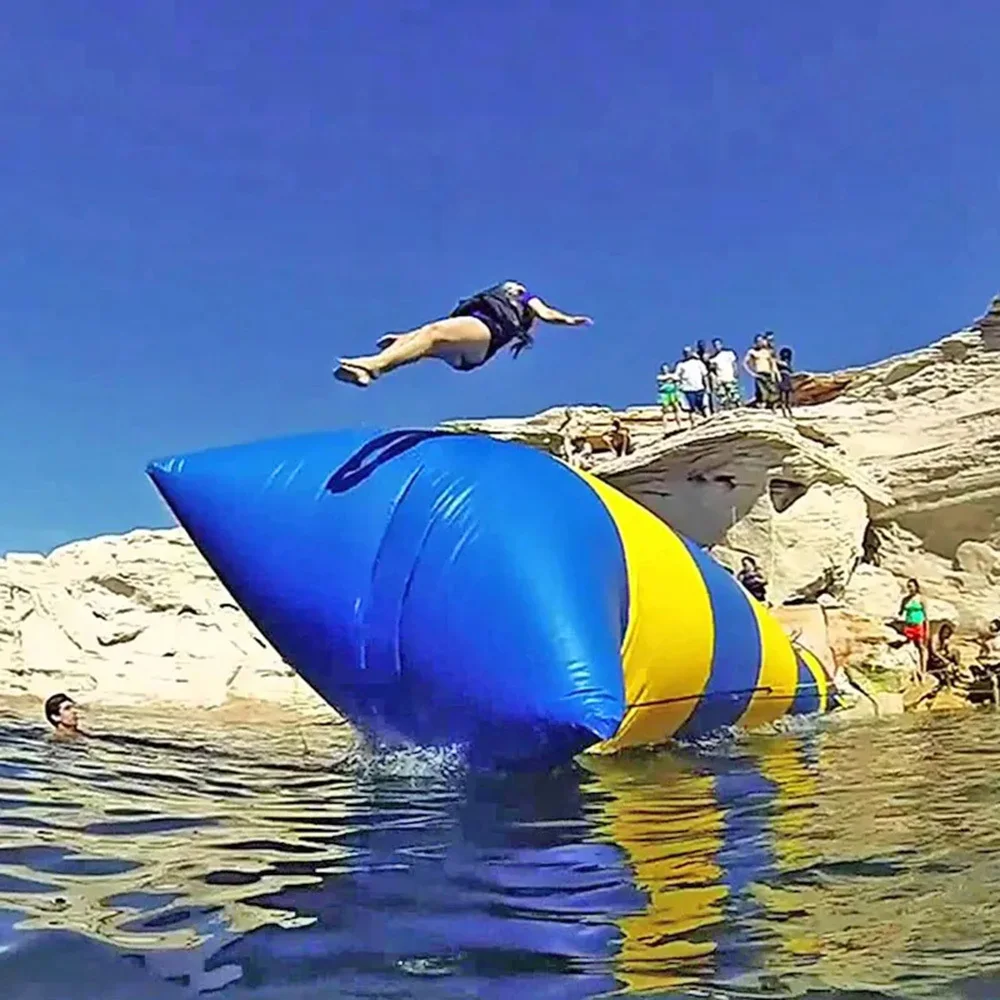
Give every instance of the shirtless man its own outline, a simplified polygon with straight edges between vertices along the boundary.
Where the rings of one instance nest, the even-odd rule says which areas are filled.
[[[767,335],[760,335],[755,338],[753,346],[747,352],[744,358],[744,368],[754,380],[755,390],[755,406],[773,409],[777,401],[777,360],[773,349],[768,342]]]
[[[82,734],[79,728],[79,718],[77,705],[69,696],[63,693],[59,693],[51,696],[46,700],[44,710],[46,718],[54,730],[53,736],[57,739],[72,739]]]

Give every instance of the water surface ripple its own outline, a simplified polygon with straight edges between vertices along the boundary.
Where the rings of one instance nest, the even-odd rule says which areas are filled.
[[[736,738],[695,749],[584,762],[547,777],[487,778],[466,776],[449,758],[420,753],[371,762],[355,757],[342,727],[196,728],[116,716],[95,727],[122,735],[54,744],[37,723],[0,709],[0,980],[5,998],[260,998],[535,998],[553,1000],[619,995],[686,998],[837,997],[1000,998],[1000,715],[924,716],[850,727],[833,725]]]

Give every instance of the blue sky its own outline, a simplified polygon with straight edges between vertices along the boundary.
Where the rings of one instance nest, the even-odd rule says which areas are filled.
[[[469,2],[127,2],[53,3],[11,5],[0,29],[0,361],[4,378],[0,398],[0,550],[44,550],[71,538],[170,522],[142,469],[151,456],[289,432],[353,424],[426,425],[448,417],[527,413],[569,401],[621,405],[651,401],[655,368],[691,339],[720,335],[739,346],[764,327],[794,346],[800,367],[823,368],[861,362],[918,345],[974,319],[1000,285],[1000,131],[995,127],[1000,6],[983,0],[865,0],[540,3],[514,0],[489,8]],[[556,305],[595,316],[590,330],[549,330],[515,363],[505,354],[481,371],[460,375],[434,362],[399,371],[365,393],[333,381],[329,372],[337,355],[362,352],[378,334],[441,316],[462,295],[507,276],[519,278]]]

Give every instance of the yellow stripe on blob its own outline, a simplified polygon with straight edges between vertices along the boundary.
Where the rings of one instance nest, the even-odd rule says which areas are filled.
[[[615,736],[591,749],[595,752],[611,752],[627,747],[661,743],[679,730],[695,709],[710,675],[713,649],[713,622],[708,590],[699,571],[681,539],[655,515],[619,491],[585,472],[579,472],[603,501],[618,530],[624,551],[629,591],[628,625],[621,649],[627,710]]]
[[[751,729],[774,721],[808,702],[827,709],[828,687],[825,670],[811,653],[796,649],[770,611],[750,596],[710,557],[685,541],[649,510],[587,472],[574,470],[599,496],[615,525],[623,548],[628,584],[628,620],[621,650],[626,712],[614,736],[589,750],[603,754],[631,747],[657,745],[676,735],[688,739],[723,723]]]
[[[761,644],[760,671],[750,703],[737,724],[744,728],[753,728],[773,721],[788,713],[796,696],[798,681],[798,663],[791,642],[778,623],[762,605],[754,599],[749,598],[757,621]]]
[[[829,681],[826,669],[817,656],[805,647],[798,646],[797,651],[801,659],[811,674],[816,686],[819,712],[825,712],[830,709],[829,696]]]

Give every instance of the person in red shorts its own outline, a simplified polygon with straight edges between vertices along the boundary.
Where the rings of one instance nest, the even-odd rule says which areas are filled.
[[[906,585],[906,592],[900,606],[900,615],[903,621],[903,636],[916,647],[918,654],[919,669],[916,680],[921,680],[925,674],[928,636],[928,626],[926,609],[921,595],[918,581],[910,578]]]

